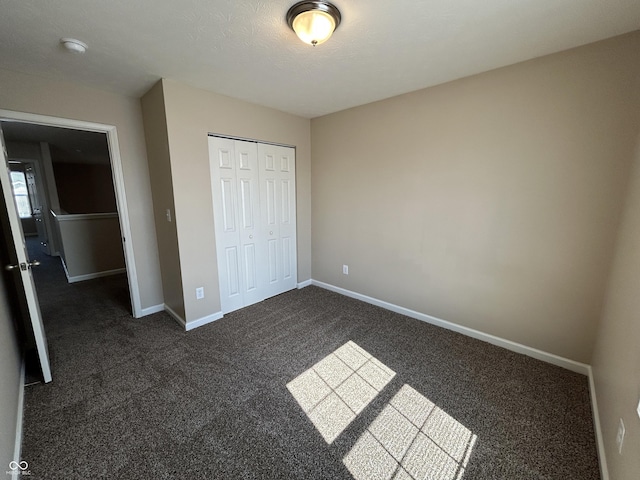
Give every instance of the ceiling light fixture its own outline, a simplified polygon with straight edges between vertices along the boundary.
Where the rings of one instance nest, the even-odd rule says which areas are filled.
[[[340,11],[333,4],[323,1],[301,1],[292,6],[287,13],[286,17],[288,24],[302,41],[313,46],[323,43],[330,38],[335,29],[339,26],[341,19]]]
[[[87,48],[87,46],[85,43],[73,38],[60,38],[60,42],[68,51],[72,53],[81,54],[85,52]]]

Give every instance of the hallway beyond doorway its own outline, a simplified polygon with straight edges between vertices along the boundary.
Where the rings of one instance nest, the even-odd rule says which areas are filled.
[[[56,340],[62,337],[79,333],[86,327],[85,319],[99,316],[115,321],[132,320],[129,299],[129,293],[126,274],[124,273],[71,284],[67,281],[60,258],[44,254],[40,249],[37,237],[25,237],[30,259],[39,261],[40,265],[32,269],[33,273],[38,299],[49,346],[52,368],[61,373],[68,369],[77,368],[65,363],[69,361],[79,367],[86,359],[79,350],[73,358],[62,359],[59,354]],[[32,383],[34,377],[28,370],[26,384]]]

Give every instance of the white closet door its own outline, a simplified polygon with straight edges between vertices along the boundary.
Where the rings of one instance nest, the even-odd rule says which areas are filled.
[[[265,254],[264,249],[265,245],[263,233],[260,222],[259,171],[258,167],[257,146],[255,142],[234,141],[235,153],[238,196],[239,225],[241,258],[241,269],[244,307],[265,299],[264,290],[260,287],[266,283],[266,273],[263,267]]]
[[[260,174],[261,216],[261,221],[266,239],[266,270],[267,280],[265,297],[270,297],[295,288],[297,284],[296,222],[295,186],[295,152],[294,148],[262,144],[258,144],[258,153]]]
[[[260,215],[257,152],[256,143],[237,141],[215,137],[209,137],[210,168],[212,180],[213,200],[221,305],[224,314],[265,299],[260,287],[265,281],[261,266],[264,262],[264,242],[261,238],[262,233],[259,222]]]

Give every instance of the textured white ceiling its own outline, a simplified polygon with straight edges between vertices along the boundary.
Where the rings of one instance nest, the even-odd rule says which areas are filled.
[[[342,23],[329,42],[314,48],[302,43],[287,26],[284,15],[294,0],[0,0],[0,67],[67,80],[133,96],[140,96],[162,76],[202,88],[310,118],[400,94],[632,31],[640,28],[640,0],[333,0],[342,13]],[[84,56],[67,54],[59,44],[60,37],[75,37],[90,45]]]

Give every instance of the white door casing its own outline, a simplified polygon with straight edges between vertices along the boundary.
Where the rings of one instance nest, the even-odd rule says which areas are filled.
[[[38,301],[21,224],[12,191],[7,154],[1,127],[0,128],[0,149],[2,157],[2,163],[0,167],[0,183],[2,187],[4,201],[7,209],[12,238],[15,246],[18,262],[12,271],[17,281],[21,282],[24,290],[31,323],[44,382],[48,384],[52,379],[47,343]]]
[[[141,305],[140,289],[131,232],[128,204],[125,189],[124,174],[120,152],[117,131],[115,126],[36,114],[0,109],[0,120],[11,120],[50,126],[95,132],[104,133],[106,137],[111,164],[114,188],[120,225],[133,316],[139,318],[147,314]],[[45,185],[52,204],[48,207],[54,209],[59,208],[50,154],[47,144],[41,141],[41,147],[43,163],[43,172],[47,181],[53,183]],[[50,253],[57,254],[56,250],[60,245],[54,245],[55,249]],[[52,244],[56,236],[50,236],[49,240]],[[45,215],[45,222],[49,222],[50,215]],[[48,225],[49,234],[53,231],[52,225]]]
[[[263,152],[259,143],[209,136],[209,148],[220,294],[222,312],[227,313],[296,287],[297,278],[295,238],[295,166],[294,148],[278,147]],[[264,160],[258,156],[264,152]],[[275,168],[276,158],[279,166]]]

